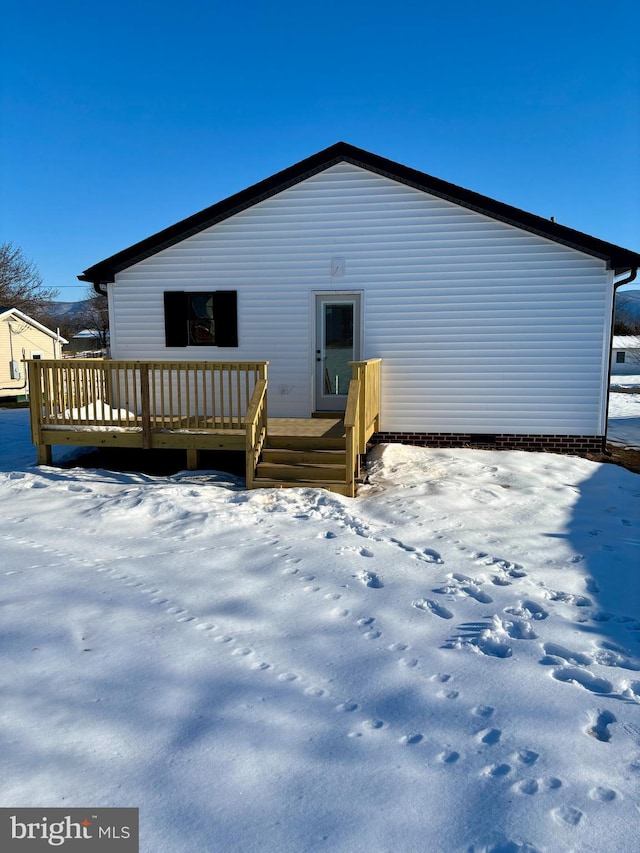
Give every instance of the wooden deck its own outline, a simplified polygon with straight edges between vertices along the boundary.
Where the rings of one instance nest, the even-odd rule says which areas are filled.
[[[298,437],[340,439],[344,441],[346,434],[343,418],[268,418],[268,433],[270,437]]]
[[[321,486],[353,497],[355,493],[361,453],[365,452],[367,439],[377,427],[379,415],[379,359],[354,363],[345,417],[269,418],[267,412],[267,363],[187,363],[41,360],[29,362],[32,439],[37,448],[38,464],[52,464],[52,445],[157,449],[185,449],[188,469],[198,468],[200,450],[238,450],[246,453],[247,488],[299,486]]]

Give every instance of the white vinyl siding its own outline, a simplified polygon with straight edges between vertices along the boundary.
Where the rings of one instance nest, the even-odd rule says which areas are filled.
[[[608,359],[608,329],[613,281],[603,261],[344,162],[334,166],[117,274],[110,296],[113,315],[112,356],[118,358],[269,360],[269,413],[273,416],[308,416],[313,409],[313,292],[362,292],[363,358],[383,357],[382,431],[571,434],[599,435],[604,431],[603,395]],[[163,292],[170,289],[196,290],[229,289],[238,291],[238,348],[166,349],[164,339]],[[345,259],[345,275],[331,279],[331,258]]]

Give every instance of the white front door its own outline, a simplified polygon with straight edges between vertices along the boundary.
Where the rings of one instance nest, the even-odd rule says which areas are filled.
[[[317,411],[344,411],[352,372],[349,362],[360,359],[361,318],[360,294],[316,295],[315,368],[315,403]]]

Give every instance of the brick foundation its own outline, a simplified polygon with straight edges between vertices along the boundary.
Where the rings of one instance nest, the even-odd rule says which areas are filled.
[[[541,435],[527,434],[486,434],[377,432],[370,439],[370,444],[399,443],[423,447],[444,448],[467,447],[486,449],[516,450],[559,453],[582,456],[602,453],[603,437],[593,436]]]

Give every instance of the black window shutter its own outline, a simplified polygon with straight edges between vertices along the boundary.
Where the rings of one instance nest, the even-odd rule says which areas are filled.
[[[221,347],[238,347],[237,314],[237,291],[216,291],[214,294],[214,308],[215,328],[216,346]]]
[[[186,347],[188,340],[187,305],[187,296],[185,292],[181,291],[165,291],[164,296],[165,330],[165,341],[167,347]]]

